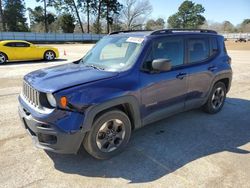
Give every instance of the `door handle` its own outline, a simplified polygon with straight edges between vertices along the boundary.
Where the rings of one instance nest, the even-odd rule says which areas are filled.
[[[209,69],[208,70],[213,72],[214,71],[218,69],[216,66],[211,66],[207,68]]]
[[[176,77],[176,78],[182,80],[185,76],[186,78],[187,73],[184,73],[183,72],[179,73]]]

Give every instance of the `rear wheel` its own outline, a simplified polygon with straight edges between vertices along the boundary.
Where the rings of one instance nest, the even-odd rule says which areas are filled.
[[[48,51],[46,51],[44,55],[44,59],[47,61],[50,61],[55,59],[55,55],[56,56],[54,51],[50,50]]]
[[[219,112],[222,108],[223,107],[226,96],[226,88],[224,83],[220,82],[219,82],[215,84],[209,97],[207,102],[206,103],[203,107],[204,111],[208,113],[213,114]]]
[[[117,110],[113,110],[103,114],[98,118],[94,122],[93,126],[90,132],[87,133],[83,143],[85,149],[89,154],[98,159],[108,159],[119,153],[124,149],[128,142],[130,138],[131,132],[131,125],[130,121],[128,117],[124,112]]]
[[[0,64],[2,64],[6,63],[7,59],[7,57],[4,53],[0,52]]]

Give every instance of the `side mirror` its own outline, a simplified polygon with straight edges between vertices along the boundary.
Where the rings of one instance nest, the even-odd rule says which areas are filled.
[[[163,72],[171,70],[171,60],[167,59],[155,59],[154,61],[153,59],[152,66],[153,70]]]

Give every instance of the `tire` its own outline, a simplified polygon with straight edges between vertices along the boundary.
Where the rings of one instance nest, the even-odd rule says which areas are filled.
[[[210,94],[206,103],[203,107],[203,110],[208,113],[213,114],[218,113],[222,108],[224,104],[226,97],[226,88],[224,83],[220,82],[219,82],[215,84]]]
[[[52,61],[53,60],[56,58],[56,55],[54,51],[50,50],[49,50],[45,52],[44,55],[44,60],[48,61]]]
[[[83,142],[83,145],[86,151],[95,158],[105,160],[103,159],[108,159],[118,154],[123,151],[129,141],[131,133],[131,124],[130,120],[127,115],[123,112],[119,110],[113,110],[105,113],[98,117],[94,122],[91,130],[86,135]]]
[[[6,63],[8,59],[7,55],[1,52],[0,53],[0,65]]]

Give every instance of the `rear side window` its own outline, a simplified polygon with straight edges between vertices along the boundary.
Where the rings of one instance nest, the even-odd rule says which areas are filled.
[[[217,38],[215,37],[211,37],[210,40],[210,52],[211,56],[213,56],[217,54],[218,54],[219,50]]]
[[[209,58],[210,53],[209,42],[208,38],[192,38],[188,40],[188,50],[187,48],[188,53],[188,57],[189,63],[194,63],[203,61]]]
[[[179,37],[166,37],[168,38],[163,38],[160,40],[158,40],[154,41],[150,52],[147,57],[147,59],[145,63],[144,61],[143,67],[144,69],[151,70],[152,68],[152,61],[158,59],[168,59],[171,61],[171,65],[174,67],[175,66],[183,65],[184,59],[184,42],[183,38]]]
[[[16,47],[28,47],[31,46],[27,43],[21,42],[17,42],[16,45]]]

